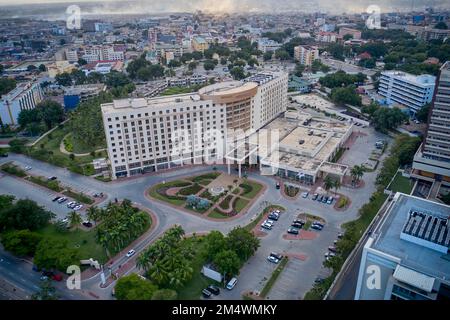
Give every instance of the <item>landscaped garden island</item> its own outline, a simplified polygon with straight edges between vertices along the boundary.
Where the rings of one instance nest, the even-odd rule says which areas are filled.
[[[239,179],[233,176],[219,172],[208,173],[159,184],[152,187],[149,191],[149,196],[153,198],[204,216],[217,219],[227,219],[238,215],[244,212],[250,204],[260,193],[263,188],[263,185],[255,181],[244,178]]]

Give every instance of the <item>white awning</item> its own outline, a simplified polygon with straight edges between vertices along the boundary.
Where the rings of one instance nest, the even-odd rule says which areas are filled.
[[[435,278],[428,276],[410,269],[404,267],[397,264],[393,277],[397,280],[418,288],[427,292],[431,292],[434,284]]]

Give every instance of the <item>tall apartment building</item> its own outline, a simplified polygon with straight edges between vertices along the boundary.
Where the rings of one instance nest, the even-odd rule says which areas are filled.
[[[98,61],[123,61],[124,59],[124,52],[122,51],[115,51],[113,46],[92,46],[94,47],[89,47],[85,48],[85,51],[83,57],[88,63],[90,63]]]
[[[38,103],[42,101],[44,97],[42,89],[39,83],[35,82],[20,83],[16,88],[1,97],[0,102],[0,118],[3,124],[17,125],[17,121],[19,113],[23,110],[27,110],[35,108]]]
[[[355,300],[448,300],[450,296],[450,262],[447,258],[450,244],[450,207],[445,205],[420,198],[400,193],[396,193],[392,201],[387,204],[386,212],[377,223],[363,248],[355,296]]]
[[[424,180],[436,183],[436,189],[441,183],[450,186],[450,63],[448,60],[441,68],[436,87],[432,106],[429,115],[427,131],[424,142],[414,157],[413,168],[413,177]]]
[[[319,51],[317,47],[309,46],[298,46],[294,47],[294,58],[300,62],[300,64],[307,66],[311,66],[314,60],[319,59]]]
[[[101,106],[104,126],[113,178],[135,175],[144,172],[150,172],[180,166],[189,163],[203,163],[206,151],[209,158],[222,160],[227,150],[227,139],[236,129],[249,135],[287,109],[287,73],[280,72],[256,75],[243,81],[231,81],[219,83],[202,88],[196,93],[150,98],[116,100]]]
[[[409,108],[411,115],[415,113],[426,104],[432,101],[435,85],[436,77],[429,75],[423,75],[417,76],[398,71],[386,71],[381,74],[378,93],[382,96],[385,97],[388,104],[392,103],[393,101],[403,105]]]

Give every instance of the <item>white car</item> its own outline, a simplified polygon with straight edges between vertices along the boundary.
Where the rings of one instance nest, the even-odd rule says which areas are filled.
[[[33,168],[30,166],[26,166],[25,169],[27,171],[31,170]]]
[[[273,226],[274,222],[273,220],[266,220],[262,223],[264,224],[268,224],[267,225]]]
[[[279,259],[278,259],[275,257],[271,255],[267,257],[267,260],[272,263],[278,264],[279,263]]]
[[[129,251],[128,251],[126,255],[127,258],[128,256],[128,258],[134,255],[135,254],[135,250],[133,249]]]
[[[81,204],[76,206],[72,209],[76,211],[77,211],[83,208],[83,204],[82,206]]]
[[[68,203],[67,202],[67,207],[70,208],[71,208],[72,205],[76,203],[77,202],[72,201]]]
[[[309,194],[308,192],[303,192],[302,195],[303,198],[307,198]]]
[[[65,218],[61,220],[61,222],[66,223],[70,222],[69,221],[69,219],[67,218]]]

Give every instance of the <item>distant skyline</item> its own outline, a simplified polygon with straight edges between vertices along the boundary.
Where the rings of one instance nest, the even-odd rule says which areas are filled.
[[[317,11],[322,11],[332,13],[359,13],[364,12],[369,5],[378,5],[382,12],[409,11],[413,8],[416,10],[422,10],[427,6],[450,9],[450,2],[447,0],[335,0],[192,0],[188,1],[178,0],[166,0],[162,1],[146,0],[99,0],[95,1],[85,0],[13,0],[0,0],[0,5],[6,5],[10,6],[24,4],[79,3],[81,7],[85,4],[89,3],[90,8],[88,13],[124,13],[151,13],[174,12],[192,12],[197,10],[201,10],[207,12],[228,13],[238,12],[242,13],[263,12],[273,12],[306,11],[304,12]]]

